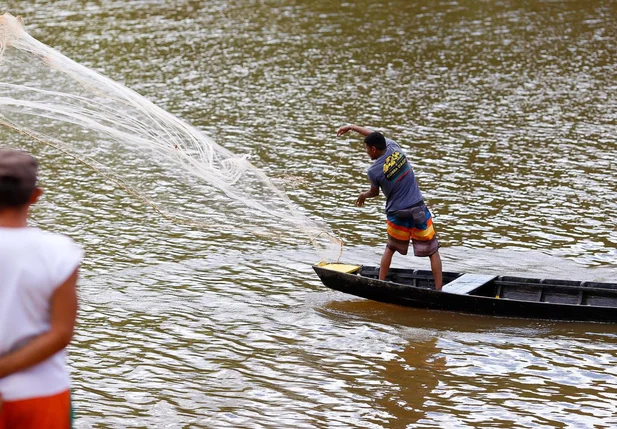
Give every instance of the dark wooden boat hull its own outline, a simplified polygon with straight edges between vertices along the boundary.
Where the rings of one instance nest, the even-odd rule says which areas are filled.
[[[364,267],[359,274],[349,274],[314,266],[315,271],[325,286],[335,290],[372,300],[411,307],[493,316],[573,321],[617,322],[617,284],[605,283],[586,283],[567,281],[530,279],[510,277],[500,277],[470,294],[459,294],[436,291],[432,285],[432,274],[426,271],[393,269],[388,281],[381,281],[376,278],[378,272],[376,268]],[[444,273],[444,283],[448,283],[461,275],[457,273]],[[389,281],[391,276],[398,281]]]

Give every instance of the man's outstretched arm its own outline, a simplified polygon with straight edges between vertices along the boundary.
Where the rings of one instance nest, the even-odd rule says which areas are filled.
[[[367,136],[374,131],[367,128],[355,125],[347,125],[338,129],[337,134],[337,136],[341,136],[345,134],[350,131],[354,131],[366,137]]]

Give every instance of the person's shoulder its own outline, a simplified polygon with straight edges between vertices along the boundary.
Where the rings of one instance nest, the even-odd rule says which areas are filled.
[[[400,145],[395,141],[391,139],[387,138],[385,138],[386,142],[386,147],[391,147],[394,149],[400,149]]]
[[[63,254],[70,253],[79,255],[83,254],[82,248],[69,236],[44,230],[36,227],[30,227],[27,232],[33,242],[38,243],[40,250],[47,252],[56,252]]]
[[[370,179],[373,180],[378,181],[380,176],[383,174],[383,160],[379,159],[380,160],[376,160],[367,168],[367,173]]]
[[[377,160],[373,162],[368,166],[367,170],[366,170],[369,175],[372,174],[373,174],[377,171],[379,171],[381,167],[380,166],[379,160]]]
[[[61,243],[74,242],[71,238],[63,234],[53,232],[42,229],[38,227],[28,227],[26,231],[31,237],[37,239],[49,242],[56,242]]]

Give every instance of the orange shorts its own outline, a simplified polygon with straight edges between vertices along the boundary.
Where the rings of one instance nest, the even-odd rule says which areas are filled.
[[[0,407],[0,429],[30,429],[34,428],[57,429],[71,429],[71,408],[70,391],[68,390],[59,394],[45,397],[41,397],[14,401],[4,401]]]

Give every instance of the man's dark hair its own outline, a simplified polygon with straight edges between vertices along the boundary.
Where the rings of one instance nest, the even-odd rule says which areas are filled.
[[[374,147],[379,150],[385,150],[386,148],[386,141],[384,136],[379,132],[373,132],[369,134],[369,135],[365,137],[364,142],[366,145]]]
[[[36,186],[37,181],[38,163],[35,158],[28,153],[23,151],[4,147],[0,147],[0,209],[11,208],[16,208],[27,204]]]
[[[28,186],[23,184],[19,179],[12,177],[0,177],[0,209],[15,208],[25,205],[29,200],[34,190],[34,186]]]

